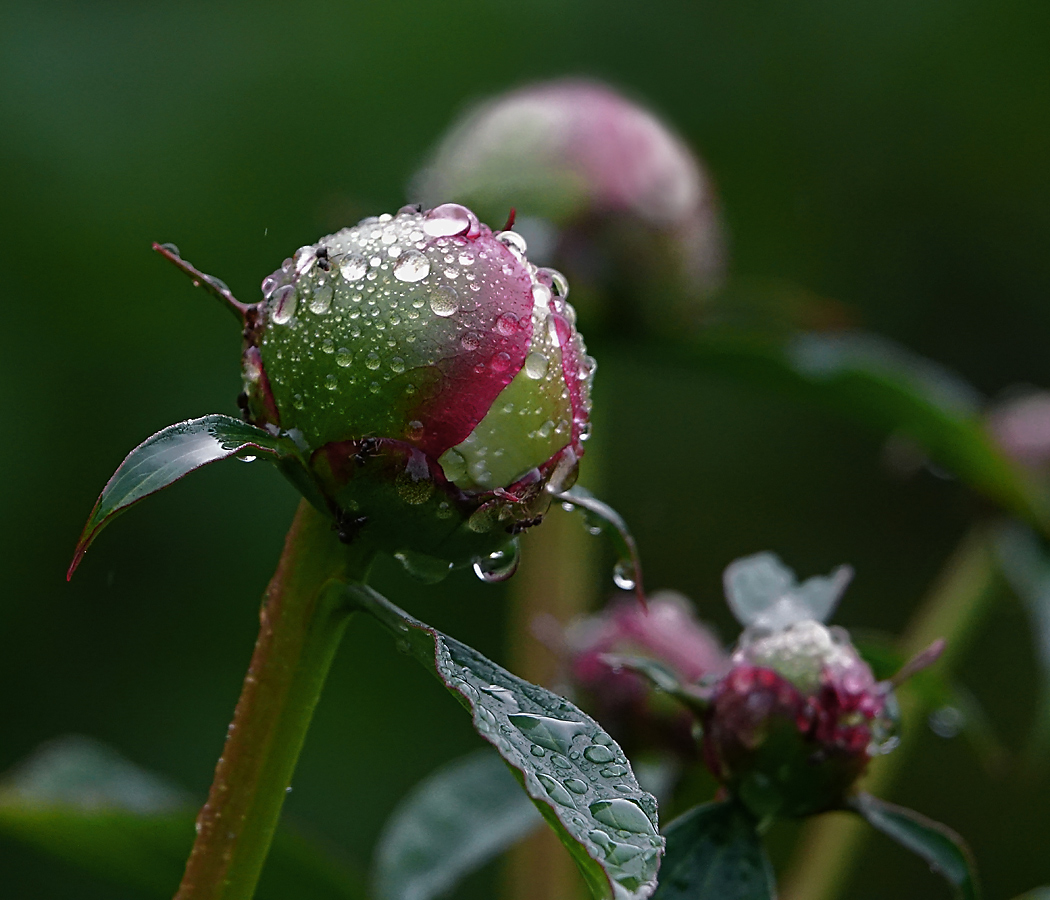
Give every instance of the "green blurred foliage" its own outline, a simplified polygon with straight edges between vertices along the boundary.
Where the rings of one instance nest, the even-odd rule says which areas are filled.
[[[200,474],[121,518],[99,541],[70,586],[62,579],[77,535],[101,487],[129,448],[168,423],[209,412],[235,412],[240,339],[224,312],[148,251],[150,240],[176,241],[188,258],[253,301],[259,281],[301,243],[403,201],[403,184],[454,115],[470,100],[533,78],[579,73],[606,78],[662,110],[706,158],[722,196],[735,275],[782,279],[849,305],[863,323],[955,368],[990,394],[1018,381],[1050,385],[1050,253],[1050,114],[1050,7],[1038,0],[882,2],[651,2],[630,8],[570,0],[510,5],[468,0],[453,4],[278,2],[143,4],[112,2],[5,4],[0,12],[0,256],[4,276],[0,379],[8,437],[0,447],[4,590],[0,610],[0,770],[46,739],[72,731],[94,735],[199,795],[206,790],[255,636],[258,598],[275,563],[296,497],[270,467],[228,464]],[[728,639],[734,632],[721,600],[719,572],[732,558],[768,547],[805,576],[848,560],[859,574],[836,620],[898,632],[976,508],[971,494],[925,472],[905,481],[886,472],[879,441],[827,413],[670,365],[602,357],[596,383],[606,467],[603,496],[624,514],[639,541],[650,588],[673,587],[691,594]],[[428,674],[402,657],[372,622],[352,626],[317,715],[287,808],[365,866],[379,825],[410,785],[442,762],[479,745],[466,719]],[[953,826],[971,841],[990,897],[1010,896],[1046,880],[1048,771],[988,776],[963,744],[927,735],[893,798]],[[1022,610],[1005,603],[960,673],[1013,749],[1024,741],[1038,677]],[[459,574],[438,587],[422,587],[382,564],[376,587],[423,619],[498,660],[503,659],[504,591]],[[0,842],[2,893],[15,897],[127,897],[6,840]],[[930,874],[886,842],[871,842],[849,891],[850,898],[927,897]],[[492,896],[492,869],[462,896]]]

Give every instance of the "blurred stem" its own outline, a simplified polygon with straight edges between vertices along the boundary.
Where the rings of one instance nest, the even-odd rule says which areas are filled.
[[[914,615],[902,640],[902,648],[909,657],[928,647],[936,638],[944,638],[948,644],[938,664],[949,670],[965,656],[995,593],[998,568],[985,528],[977,525],[967,534],[943,569],[927,598]],[[803,831],[794,853],[795,864],[785,879],[782,900],[835,900],[847,886],[851,870],[871,829],[857,817],[836,813],[813,818]],[[889,792],[916,744],[915,740],[905,739],[895,751],[873,761],[870,771],[860,785],[861,789],[878,796]],[[906,684],[899,692],[902,731],[905,735],[919,732],[929,711],[918,691],[908,691]]]
[[[351,612],[339,588],[345,580],[364,581],[372,555],[339,543],[328,520],[304,500],[300,504],[287,536],[279,564],[265,592],[260,618],[260,631],[207,801],[197,818],[197,835],[176,900],[249,900],[254,894],[302,745],[328,671]]]
[[[522,561],[518,572],[510,583],[509,660],[511,671],[531,682],[554,688],[560,673],[560,660],[533,634],[533,624],[538,617],[551,617],[562,626],[587,611],[595,598],[597,581],[596,567],[598,546],[585,530],[580,513],[568,513],[555,503],[541,526],[526,532],[522,540]],[[509,851],[505,877],[504,900],[572,900],[586,895],[584,884],[570,855],[551,829],[543,827]]]

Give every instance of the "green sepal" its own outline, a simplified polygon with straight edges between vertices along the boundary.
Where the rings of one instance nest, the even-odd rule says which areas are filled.
[[[684,813],[665,828],[667,845],[658,886],[652,900],[774,900],[776,892],[773,870],[758,832],[756,820],[734,800],[700,805]]]
[[[971,852],[962,837],[947,827],[911,810],[885,802],[867,793],[859,793],[848,800],[848,808],[862,817],[873,827],[926,861],[933,871],[941,875],[952,887],[958,900],[979,900],[980,893]]]
[[[291,440],[282,436],[275,436],[264,430],[227,415],[213,414],[168,426],[152,436],[131,451],[104,487],[83,529],[67,574],[68,581],[101,530],[118,515],[144,498],[161,490],[193,471],[207,464],[232,457],[262,454],[276,460],[294,456],[297,451]]]

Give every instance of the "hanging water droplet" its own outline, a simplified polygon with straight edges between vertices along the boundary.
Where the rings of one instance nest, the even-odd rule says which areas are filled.
[[[393,269],[394,277],[403,282],[414,283],[426,278],[430,270],[430,264],[427,258],[420,252],[416,250],[410,250],[399,257]]]
[[[309,306],[310,311],[315,314],[322,315],[327,313],[331,306],[333,295],[333,289],[330,284],[326,284],[318,287],[310,301]]]
[[[254,462],[258,457],[254,455],[246,455],[248,454],[235,457],[237,459],[242,462],[249,463]]]
[[[566,298],[569,293],[569,287],[568,282],[564,275],[558,270],[551,268],[539,269],[538,275],[544,275],[550,279],[552,291],[555,295],[562,298]]]
[[[637,584],[637,577],[633,561],[625,558],[617,561],[614,567],[613,574],[613,580],[616,586],[622,590],[629,591],[635,589]]]
[[[287,324],[294,316],[298,300],[294,286],[286,285],[276,290],[271,300],[271,318],[274,323],[280,325]]]
[[[504,581],[511,577],[517,569],[520,559],[520,549],[517,540],[512,540],[504,549],[496,551],[474,562],[473,569],[478,578],[488,583],[496,583]]]

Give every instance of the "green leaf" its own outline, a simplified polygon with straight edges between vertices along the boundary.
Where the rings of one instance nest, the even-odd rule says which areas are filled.
[[[657,830],[656,800],[638,786],[624,753],[593,719],[553,692],[520,679],[467,646],[414,619],[366,585],[350,585],[347,590],[354,601],[380,621],[397,639],[400,647],[417,657],[472,714],[475,730],[496,749],[513,770],[529,796],[572,855],[594,897],[639,900],[651,894],[664,843]]]
[[[450,891],[461,880],[542,824],[542,818],[502,759],[486,748],[443,766],[418,784],[399,805],[385,825],[376,847],[373,878],[374,895],[382,900],[430,900]]]
[[[115,883],[134,888],[144,895],[169,900],[178,886],[193,840],[197,807],[186,793],[137,767],[106,746],[85,737],[71,736],[47,743],[0,782],[0,832]],[[286,900],[290,895],[302,900],[364,900],[362,878],[353,875],[342,862],[286,826],[278,831],[256,900]]]
[[[235,456],[247,459],[253,451],[279,459],[294,456],[296,448],[289,438],[276,436],[233,417],[214,414],[169,426],[155,434],[131,451],[105,486],[94,507],[79,539],[66,579],[71,577],[90,545],[105,526],[123,511],[148,496],[159,491],[204,465]]]
[[[974,864],[968,847],[958,834],[945,826],[929,819],[914,811],[885,802],[869,794],[861,793],[850,799],[849,807],[875,828],[925,860],[935,872],[941,875],[953,886],[956,896],[962,900],[976,900],[980,896]]]
[[[901,435],[913,441],[933,462],[953,473],[969,486],[1041,530],[1050,535],[1050,502],[1045,491],[1025,469],[1003,453],[985,426],[977,393],[960,379],[940,367],[883,338],[857,332],[829,334],[800,333],[786,340],[720,330],[690,341],[650,339],[630,346],[653,358],[770,387],[822,405],[886,436]]]
[[[706,711],[710,703],[709,692],[703,685],[683,684],[676,673],[668,666],[661,661],[645,657],[614,654],[602,654],[602,660],[612,667],[628,669],[644,677],[657,689],[675,698],[699,717]]]
[[[653,900],[774,900],[776,889],[772,868],[756,829],[755,820],[734,801],[707,803],[694,808],[673,821],[665,830],[667,845],[659,882]]]

